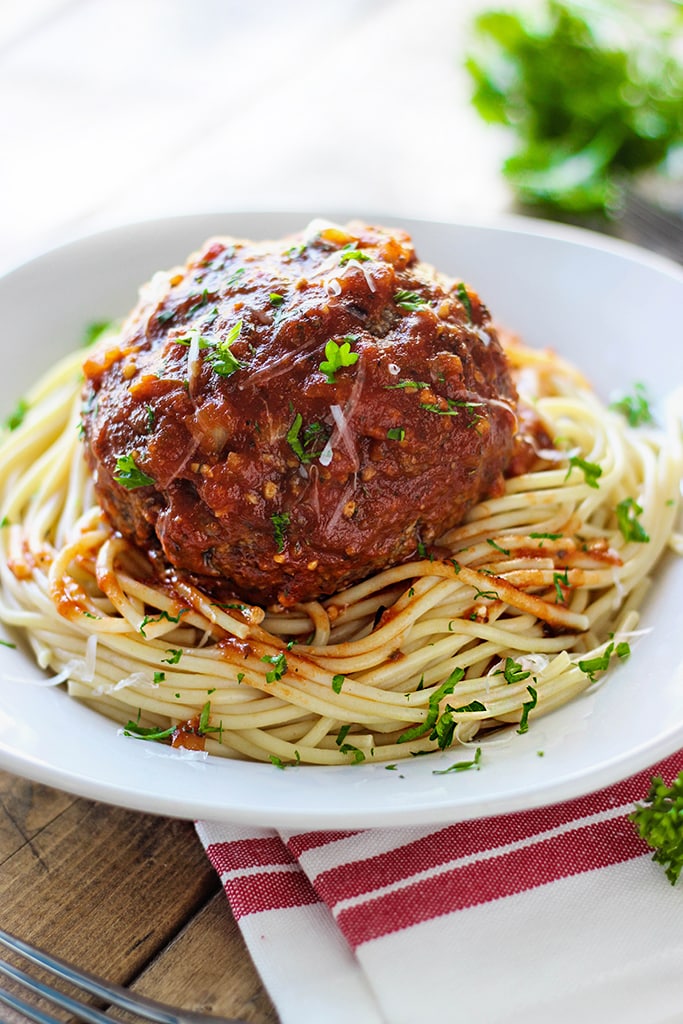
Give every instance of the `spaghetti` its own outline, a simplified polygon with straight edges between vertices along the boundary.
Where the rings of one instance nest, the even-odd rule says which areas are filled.
[[[521,392],[534,406],[556,441],[557,448],[541,454],[540,468],[508,479],[503,496],[478,503],[465,520],[419,559],[382,571],[334,596],[285,609],[234,602],[220,605],[208,594],[167,574],[160,578],[149,558],[113,531],[97,505],[79,440],[81,353],[75,353],[52,370],[30,393],[23,422],[3,438],[0,450],[0,621],[23,632],[40,667],[55,673],[47,682],[66,684],[69,694],[121,723],[123,734],[225,756],[285,764],[336,764],[365,761],[392,762],[415,754],[478,741],[483,734],[511,723],[524,732],[532,718],[567,702],[593,684],[614,660],[626,657],[652,571],[668,544],[682,546],[674,532],[683,462],[680,427],[673,414],[663,430],[629,426],[622,415],[605,407],[573,368],[553,355],[508,340],[505,350]]]

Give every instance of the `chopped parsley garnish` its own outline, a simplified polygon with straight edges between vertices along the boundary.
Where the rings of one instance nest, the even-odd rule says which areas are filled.
[[[272,306],[279,307],[285,302],[284,297],[281,293],[271,292],[269,295],[269,300]]]
[[[437,770],[433,770],[432,774],[437,775],[441,775],[475,769],[479,771],[481,756],[481,748],[477,746],[475,753],[474,758],[470,760],[463,760],[454,763],[445,769]]]
[[[296,455],[302,463],[310,462],[320,455],[327,440],[327,433],[323,425],[317,422],[313,422],[307,425],[301,434],[303,422],[301,414],[297,413],[286,435],[286,440]],[[317,448],[316,443],[322,446]]]
[[[363,251],[354,247],[353,243],[351,243],[342,249],[339,262],[343,265],[352,260],[355,260],[361,262],[369,261],[373,258]]]
[[[276,755],[270,754],[269,759],[272,764],[279,769],[284,770],[289,767],[296,767],[300,765],[301,759],[299,751],[295,749],[295,758],[293,761],[283,762],[281,758]]]
[[[161,661],[170,665],[174,665],[179,663],[183,654],[183,649],[176,649],[170,648],[165,650],[169,657],[167,658],[161,659]]]
[[[416,292],[408,290],[398,290],[394,295],[393,299],[394,303],[409,312],[416,311],[427,304],[427,300]]]
[[[226,282],[226,287],[231,287],[237,283],[243,276],[246,272],[246,270],[243,266],[235,269]]]
[[[504,665],[503,673],[506,683],[511,684],[519,683],[530,676],[530,671],[526,670],[516,661],[512,657],[507,657]]]
[[[391,428],[387,430],[387,438],[393,440],[401,442],[405,439],[405,429],[401,427],[396,428]]]
[[[485,705],[477,700],[475,700],[468,704],[457,708],[451,708],[454,714],[464,713],[468,713],[486,711]]]
[[[337,736],[335,740],[337,746],[341,746],[344,742],[349,731],[350,731],[351,725],[348,723],[340,727]]]
[[[29,408],[28,404],[24,399],[20,399],[17,404],[14,410],[7,418],[4,425],[8,430],[12,431],[18,428],[22,423]]]
[[[155,671],[153,678],[154,685],[158,685],[165,681],[166,675],[165,671]]]
[[[456,287],[456,292],[459,299],[465,308],[467,312],[469,320],[472,321],[473,317],[473,313],[471,301],[465,285],[462,281]]]
[[[331,384],[336,383],[335,373],[341,368],[354,365],[359,358],[359,353],[351,351],[351,343],[357,339],[354,335],[346,335],[340,345],[332,340],[328,341],[325,346],[325,353],[326,359],[321,362],[319,368],[326,376],[326,383]]]
[[[364,752],[352,744],[345,743],[340,746],[340,752],[344,754],[348,753],[353,754],[353,763],[360,763],[365,760],[365,756]]]
[[[205,288],[201,295],[197,299],[194,305],[191,306],[188,310],[188,315],[191,316],[205,305],[208,301],[208,290]]]
[[[285,654],[282,652],[276,655],[263,655],[260,660],[265,663],[273,664],[273,669],[266,673],[266,683],[272,683],[281,679],[287,671],[288,667]]]
[[[634,427],[655,422],[651,411],[648,397],[644,385],[640,383],[635,383],[632,395],[626,395],[610,404],[610,408],[620,413],[627,421],[630,426]]]
[[[389,385],[384,385],[385,389],[416,389],[414,390],[430,389],[432,385],[426,382],[420,381],[406,380],[395,384]]]
[[[618,527],[624,539],[628,542],[648,543],[650,538],[638,518],[644,510],[632,497],[627,497],[616,505],[616,512]]]
[[[158,623],[164,620],[174,624],[178,624],[182,616],[191,610],[188,608],[182,608],[175,617],[171,615],[163,609],[159,614],[153,616],[145,615],[139,628],[141,635],[146,638],[145,627],[150,624]]]
[[[458,416],[462,408],[470,413],[472,418],[467,426],[472,427],[482,418],[480,414],[474,412],[474,409],[483,405],[483,403],[458,400],[445,398],[446,406],[445,410],[439,403],[430,403],[422,404],[421,409],[443,416]]]
[[[599,488],[598,479],[602,474],[602,469],[598,464],[589,462],[578,456],[572,456],[569,460],[569,468],[565,479],[569,477],[571,470],[575,467],[581,469],[584,474],[586,484],[595,489]]]
[[[531,686],[527,686],[527,690],[530,695],[530,700],[522,704],[522,714],[517,732],[519,734],[525,734],[528,730],[528,719],[530,711],[536,707],[537,703],[537,692],[535,688]]]
[[[578,668],[589,676],[591,682],[595,681],[596,673],[605,671],[608,669],[612,653],[615,653],[620,659],[624,660],[630,656],[630,647],[628,643],[624,641],[617,644],[615,649],[615,642],[610,642],[602,654],[589,659],[578,660]]]
[[[127,454],[118,457],[116,463],[116,468],[117,472],[114,476],[114,480],[122,486],[130,490],[145,486],[153,485],[155,480],[138,467],[133,454]]]
[[[487,539],[487,543],[496,550],[505,555],[508,556],[510,555],[510,550],[504,548],[497,544],[495,540],[491,539]]]
[[[545,539],[554,540],[561,539],[563,535],[562,533],[538,532],[531,532],[529,535],[530,538],[535,539]]]
[[[15,649],[16,649],[16,644],[12,642],[1,639],[0,640],[0,645],[8,648]]]
[[[243,322],[240,318],[232,327],[225,339],[219,340],[204,336],[197,330],[193,330],[182,336],[174,339],[175,343],[190,346],[196,337],[199,350],[209,350],[207,360],[212,369],[220,376],[229,376],[237,370],[242,368],[242,364],[237,359],[230,350],[235,341],[239,339],[243,326]]]
[[[338,674],[333,676],[332,683],[332,688],[335,693],[338,694],[341,692],[345,677],[343,674]]]
[[[397,737],[397,743],[408,742],[419,738],[435,729],[440,716],[439,711],[439,706],[442,699],[453,692],[455,686],[465,675],[464,669],[457,667],[448,678],[429,698],[427,715],[424,721],[409,729]],[[440,731],[442,736],[446,730],[443,726]],[[430,738],[439,738],[433,732]],[[443,714],[449,714],[448,709]]]
[[[221,376],[229,376],[243,366],[230,350],[231,346],[239,337],[242,331],[243,321],[239,320],[231,329],[226,338],[213,345],[207,359],[214,372]]]
[[[133,721],[128,721],[123,730],[123,735],[149,741],[159,741],[167,738],[173,735],[176,731],[176,726],[171,726],[164,729],[157,727],[144,727]]]
[[[568,569],[565,569],[563,574],[558,572],[553,573],[553,583],[555,588],[556,598],[556,603],[565,604],[565,596],[563,587],[569,587],[568,573]]]
[[[289,513],[276,513],[271,516],[271,521],[273,525],[276,546],[278,554],[282,552],[285,546],[286,532],[290,522],[290,517]]]

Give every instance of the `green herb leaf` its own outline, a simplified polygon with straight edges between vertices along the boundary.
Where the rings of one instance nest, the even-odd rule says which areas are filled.
[[[632,395],[625,395],[621,398],[611,403],[610,408],[620,413],[632,428],[655,422],[651,411],[650,404],[644,385],[640,383],[635,383]]]
[[[281,652],[276,655],[263,655],[260,660],[265,663],[269,663],[273,665],[273,670],[266,672],[266,683],[272,683],[278,681],[284,676],[288,669],[285,653]]]
[[[418,390],[429,389],[433,386],[426,382],[421,381],[405,380],[398,383],[390,385],[384,385],[385,389],[409,389]]]
[[[519,683],[530,676],[530,671],[524,670],[520,664],[511,657],[506,657],[505,666],[503,672],[506,683],[511,684]]]
[[[332,688],[335,693],[338,694],[341,692],[343,684],[345,680],[345,676],[342,674],[338,674],[333,676],[332,683]]]
[[[618,203],[622,184],[643,169],[661,164],[682,142],[683,70],[676,46],[680,36],[680,4],[664,5],[661,19],[643,25],[641,8],[636,4],[618,5],[619,33],[614,32],[617,9],[602,3],[581,4],[548,0],[521,11],[486,10],[475,19],[476,41],[466,66],[473,83],[473,104],[484,120],[505,127],[513,138],[514,150],[502,169],[521,204],[571,215],[596,212],[608,216]]]
[[[454,763],[445,769],[439,770],[433,770],[432,774],[437,775],[442,775],[475,769],[479,771],[481,758],[481,748],[477,746],[473,760],[463,760]]]
[[[176,726],[171,726],[164,729],[157,727],[144,727],[133,721],[128,721],[123,730],[123,735],[126,736],[149,741],[160,741],[170,737],[176,732]]]
[[[602,469],[598,464],[589,462],[578,456],[572,456],[569,460],[569,468],[565,479],[569,477],[572,468],[576,467],[583,471],[585,480],[588,486],[598,489],[599,485],[597,481],[602,474]]]
[[[624,538],[627,542],[649,543],[650,538],[638,518],[643,512],[643,508],[631,497],[627,497],[616,505],[616,512],[618,527]]]
[[[344,754],[350,753],[353,754],[353,763],[360,763],[365,760],[365,753],[357,747],[350,744],[345,743],[340,746],[340,752]]]
[[[16,430],[22,423],[29,408],[28,404],[24,399],[20,399],[17,404],[14,410],[7,418],[4,425],[10,431]]]
[[[456,287],[456,292],[459,299],[465,308],[469,319],[471,322],[473,319],[473,311],[471,301],[464,282],[459,282]]]
[[[342,266],[352,260],[355,260],[361,262],[369,261],[373,258],[366,253],[354,247],[353,242],[343,248],[341,252],[339,261]]]
[[[117,472],[114,476],[114,480],[122,486],[130,490],[145,486],[153,485],[155,480],[140,469],[137,465],[133,454],[127,454],[118,457],[116,461],[116,468]]]
[[[609,667],[611,656],[614,650],[614,643],[610,643],[602,654],[589,659],[583,659],[578,661],[578,666],[580,670],[587,674],[591,681],[595,681],[596,673],[606,671]]]
[[[455,686],[463,678],[465,673],[464,669],[457,667],[443,684],[441,684],[429,698],[427,715],[424,721],[408,729],[397,738],[397,743],[404,743],[420,737],[433,730],[439,718],[440,704],[444,697],[452,693]]]
[[[341,368],[354,365],[359,358],[359,353],[351,351],[351,342],[355,340],[355,336],[346,335],[340,346],[333,340],[326,342],[325,351],[326,359],[321,362],[319,368],[326,376],[326,383],[332,384],[336,383],[335,373]]]
[[[644,803],[637,804],[630,817],[637,829],[639,834],[655,852],[652,859],[665,867],[666,876],[672,885],[676,884],[683,867],[683,773],[682,771],[669,787],[660,776],[653,777]]]
[[[178,624],[182,616],[191,610],[188,608],[182,608],[176,616],[170,615],[167,611],[163,610],[155,616],[145,615],[139,628],[141,635],[146,638],[145,628],[147,625],[160,622],[164,620],[174,624]]]
[[[427,304],[427,300],[418,293],[410,290],[398,290],[394,295],[393,299],[394,303],[405,310],[410,312],[418,310]]]
[[[212,368],[218,375],[227,377],[243,366],[230,350],[232,345],[240,336],[244,322],[240,319],[231,329],[226,338],[213,345],[206,359]]]
[[[401,442],[405,439],[405,429],[401,427],[396,428],[391,428],[387,430],[387,438],[393,440]]]
[[[286,532],[290,522],[290,513],[283,512],[274,514],[270,517],[273,525],[276,547],[278,554],[284,550],[286,537]]]
[[[563,587],[569,587],[568,573],[568,569],[565,569],[563,573],[555,572],[553,574],[553,583],[555,588],[556,598],[555,603],[565,604],[566,599]]]
[[[537,692],[535,688],[531,686],[527,686],[527,690],[531,698],[529,701],[523,703],[522,708],[522,714],[517,732],[519,734],[525,734],[528,730],[528,719],[530,711],[536,707],[537,703]]]

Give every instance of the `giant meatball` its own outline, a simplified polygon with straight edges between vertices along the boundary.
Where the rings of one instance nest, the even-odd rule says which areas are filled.
[[[500,493],[516,430],[516,392],[489,314],[473,290],[419,261],[407,233],[353,222],[345,227],[315,222],[301,235],[260,243],[221,237],[209,240],[182,268],[154,276],[118,336],[103,341],[86,359],[83,424],[86,454],[99,500],[109,521],[126,538],[213,592],[223,586],[257,602],[287,605],[328,595],[417,553],[460,520],[481,497]]]

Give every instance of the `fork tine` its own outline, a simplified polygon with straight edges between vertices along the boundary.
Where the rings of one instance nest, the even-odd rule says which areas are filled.
[[[44,952],[0,929],[0,944],[24,957],[31,962],[83,991],[95,996],[108,1006],[115,1006],[154,1024],[244,1024],[236,1020],[228,1020],[206,1014],[172,1008],[131,992],[117,984],[105,982],[86,971],[81,971],[65,961]],[[72,1013],[87,1024],[111,1024],[111,1018],[91,1006],[85,1006],[80,1002],[32,978],[23,971],[0,960],[0,972],[14,979],[31,990]],[[28,1007],[32,1014],[27,1013],[26,1004],[21,1000],[6,992],[0,992],[0,1000],[19,1009],[30,1019],[43,1024],[60,1024],[55,1018],[34,1008]],[[14,1004],[7,1000],[18,1000]]]
[[[57,1019],[30,1005],[20,998],[0,989],[0,1003],[7,1006],[12,1009],[23,1014],[27,1019],[37,1024],[60,1024]]]
[[[71,1013],[86,1024],[111,1024],[111,1018],[106,1016],[95,1008],[86,1006],[63,993],[33,978],[22,970],[1,960],[0,961],[0,973],[12,979],[37,995]],[[55,1019],[8,993],[0,992],[0,1001],[7,1001],[7,997],[18,1000],[22,1004],[21,1011],[31,1019],[51,1024]]]

